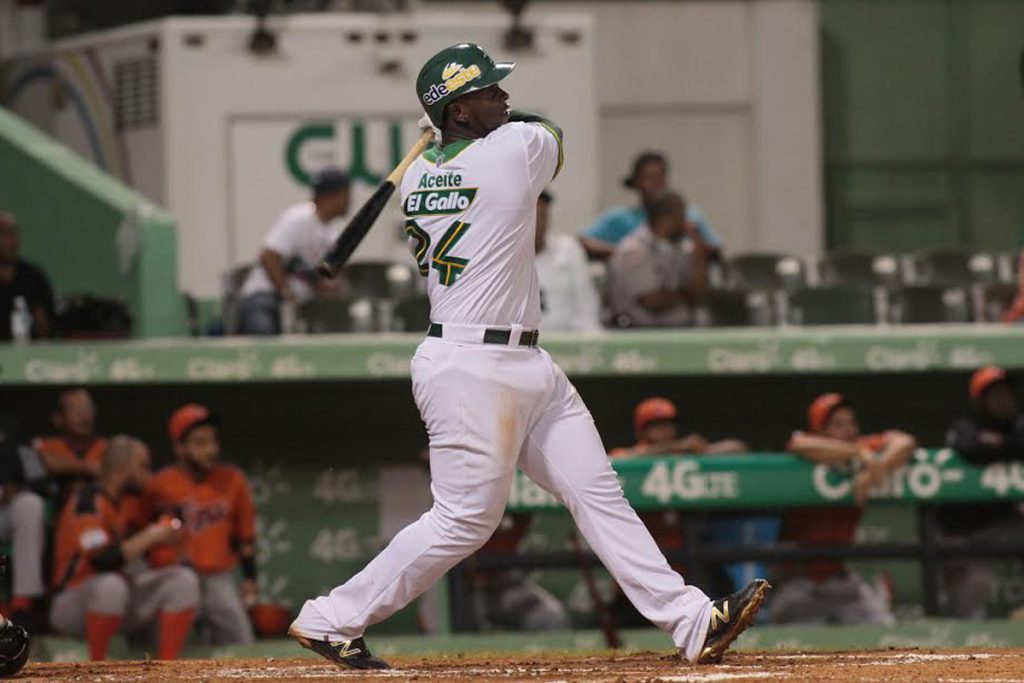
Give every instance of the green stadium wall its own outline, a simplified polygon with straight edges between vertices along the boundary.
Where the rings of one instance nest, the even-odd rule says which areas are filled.
[[[176,286],[177,239],[174,220],[163,210],[6,109],[0,108],[0,209],[16,214],[21,231],[23,257],[42,266],[48,273],[58,296],[85,292],[124,300],[133,313],[135,337],[177,336],[185,332],[184,301]],[[122,262],[121,251],[135,252]],[[125,249],[132,242],[134,249]]]

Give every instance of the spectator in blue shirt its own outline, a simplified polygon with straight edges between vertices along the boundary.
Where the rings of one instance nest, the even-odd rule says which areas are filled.
[[[646,220],[646,208],[653,199],[664,194],[667,189],[668,163],[664,155],[656,151],[646,151],[639,154],[634,161],[631,175],[623,179],[623,185],[640,193],[640,202],[638,206],[620,206],[609,209],[596,220],[582,235],[581,242],[591,259],[603,260],[608,258],[620,241]],[[722,240],[713,230],[703,212],[691,201],[687,201],[686,219],[695,225],[705,245],[707,259],[714,260],[721,255]]]

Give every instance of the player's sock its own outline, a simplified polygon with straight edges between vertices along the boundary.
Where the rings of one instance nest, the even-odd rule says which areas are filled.
[[[189,609],[174,612],[162,611],[159,616],[158,659],[176,659],[180,653],[186,640],[194,619],[195,609]]]
[[[86,616],[86,639],[91,660],[106,660],[110,642],[119,629],[123,618],[119,615],[102,614],[89,612]]]
[[[30,597],[16,595],[11,600],[8,606],[8,612],[11,613],[21,611],[27,611],[32,609],[33,603],[33,599]]]

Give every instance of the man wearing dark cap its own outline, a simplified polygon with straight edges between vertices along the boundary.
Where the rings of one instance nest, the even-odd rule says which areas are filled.
[[[1002,470],[1010,477],[1012,467],[1020,467],[1024,459],[1024,416],[1021,412],[1014,391],[1014,386],[1004,369],[992,365],[976,370],[969,383],[968,392],[975,408],[974,416],[953,422],[947,436],[947,445],[955,450],[965,462],[978,467],[993,468],[993,474]],[[1003,503],[943,506],[939,515],[940,526],[946,538],[1002,543],[1024,543],[1024,516],[1017,504]],[[963,619],[984,619],[995,582],[993,568],[989,561],[965,559],[945,563],[944,571],[949,610],[952,616]]]
[[[638,206],[623,205],[611,208],[599,217],[582,235],[581,241],[589,256],[594,259],[604,260],[610,256],[619,242],[631,233],[646,220],[646,210],[653,200],[667,190],[668,163],[666,157],[659,151],[643,151],[634,159],[631,173],[623,179],[623,185],[639,194],[640,202]],[[722,240],[713,230],[700,208],[690,201],[686,208],[686,218],[700,233],[707,255],[712,258],[717,257],[722,249]]]
[[[317,173],[312,182],[313,199],[292,206],[280,216],[264,240],[258,267],[254,267],[244,285],[239,313],[239,333],[261,335],[279,334],[281,330],[281,303],[293,305],[305,302],[317,294],[331,294],[337,291],[337,281],[323,281],[315,274],[315,267],[337,238],[342,226],[337,220],[348,212],[350,199],[348,175],[343,170],[330,168]]]

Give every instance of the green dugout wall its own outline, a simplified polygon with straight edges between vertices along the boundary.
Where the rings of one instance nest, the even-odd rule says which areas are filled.
[[[176,286],[177,247],[174,221],[167,213],[7,110],[0,108],[0,210],[15,213],[20,226],[24,257],[45,267],[57,294],[87,293],[123,299],[129,306],[135,319],[135,336],[174,336],[184,333],[184,304]]]

